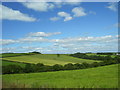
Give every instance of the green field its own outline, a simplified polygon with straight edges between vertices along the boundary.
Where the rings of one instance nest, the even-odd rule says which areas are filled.
[[[2,66],[13,65],[18,65],[22,67],[26,66],[24,65],[26,64],[17,62],[10,61],[2,60]]]
[[[77,63],[81,63],[85,62],[89,63],[96,62],[100,62],[98,61],[93,60],[83,59],[77,58],[66,55],[60,55],[58,58],[56,54],[38,54],[34,55],[30,55],[22,56],[10,57],[6,57],[2,59],[13,61],[21,62],[30,63],[34,63],[34,64],[38,63],[42,63],[46,65],[51,65],[58,64],[65,65],[63,64],[74,63],[72,64]]]
[[[29,55],[33,55],[35,53],[2,53],[4,54],[0,54],[0,58],[3,57],[9,57],[20,56]]]
[[[117,88],[118,86],[118,64],[113,64],[115,65],[111,65],[99,67],[86,69],[76,70],[61,71],[51,72],[34,73],[24,74],[15,74],[3,75],[3,87],[9,88],[16,87],[24,87],[22,88],[26,87],[31,88],[29,87],[36,88],[68,88]]]
[[[95,53],[91,53],[89,54],[85,54],[89,56],[95,55],[98,56],[104,56],[102,57],[107,56],[109,55],[97,55],[96,53]],[[110,55],[110,56],[114,58],[116,55]]]

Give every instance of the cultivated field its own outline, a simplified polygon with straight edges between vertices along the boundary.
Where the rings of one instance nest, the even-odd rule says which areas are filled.
[[[70,63],[79,63],[88,62],[86,63],[100,62],[98,61],[93,60],[83,59],[77,58],[66,55],[60,55],[59,57],[55,54],[37,54],[33,55],[28,55],[20,56],[8,57],[4,57],[3,59],[11,61],[23,62],[28,63],[34,63],[34,64],[38,63],[42,63],[46,65],[62,64],[60,65],[62,65]]]
[[[113,65],[103,66],[99,67],[86,69],[76,70],[61,71],[51,72],[34,73],[24,74],[15,74],[3,75],[3,87],[10,88],[14,87],[18,88],[18,87],[22,88],[26,87],[39,88],[39,87],[44,88],[114,88],[118,87],[118,64]]]

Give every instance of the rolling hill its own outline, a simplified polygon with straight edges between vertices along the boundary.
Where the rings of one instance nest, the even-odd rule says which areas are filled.
[[[15,74],[3,75],[3,87],[11,88],[15,87],[19,87],[23,88],[27,87],[38,88],[117,88],[118,86],[118,64],[113,64],[115,65],[111,65],[99,67],[86,69],[76,70],[61,71],[51,72],[34,73],[24,74]]]
[[[38,63],[42,63],[48,65],[60,64],[63,65],[69,63],[81,63],[85,62],[89,63],[96,62],[100,62],[98,61],[93,60],[83,59],[77,58],[66,55],[62,54],[64,55],[60,55],[58,58],[56,54],[36,54],[34,55],[30,55],[20,56],[8,57],[4,57],[3,59],[11,61],[21,62],[30,63],[34,63],[34,64]]]

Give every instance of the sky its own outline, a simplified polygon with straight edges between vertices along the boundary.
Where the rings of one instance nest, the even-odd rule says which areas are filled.
[[[2,48],[0,52],[6,53],[11,52],[19,53],[23,52],[23,53],[35,51],[48,54],[65,53],[86,52],[116,52],[118,49],[118,45],[117,43],[119,35],[118,34],[118,28],[120,25],[118,22],[118,16],[117,3],[113,2],[3,2],[0,6],[0,12],[3,16],[0,16],[0,20],[2,20],[2,38],[0,39],[2,43]]]

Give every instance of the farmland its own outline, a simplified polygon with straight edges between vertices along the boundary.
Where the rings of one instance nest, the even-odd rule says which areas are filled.
[[[63,54],[62,56],[62,53],[59,57],[55,54],[37,54],[33,55],[27,55],[21,56],[7,57],[2,58],[9,61],[23,62],[26,63],[32,63],[37,64],[38,63],[42,63],[46,65],[50,65],[59,64],[63,65],[69,63],[79,63],[88,62],[86,63],[100,62],[100,61],[91,60],[78,58],[73,57]]]
[[[113,60],[119,60],[119,56],[118,56],[115,58],[108,58],[104,57],[102,61],[102,59],[98,61],[99,57],[95,60],[89,59],[83,59],[79,57],[77,59],[77,56],[84,56],[84,55],[80,53],[81,54],[78,53],[76,57],[68,55],[69,54],[60,54],[59,56],[56,54],[25,54],[19,55],[15,54],[11,54],[11,56],[6,54],[6,56],[2,57],[2,65],[4,69],[2,77],[3,81],[3,88],[117,88],[118,86],[118,68],[119,62]],[[108,60],[103,60],[105,59],[107,59]],[[72,54],[75,55],[77,54]],[[26,64],[29,63],[31,64]]]
[[[2,66],[13,65],[21,65],[19,66],[24,67],[26,65],[24,63],[16,62],[4,60],[2,60]]]
[[[24,87],[33,88],[117,88],[118,86],[118,64],[114,64],[116,65],[111,65],[99,67],[86,69],[78,70],[63,71],[49,72],[36,73],[22,74],[15,74],[3,75],[3,87],[6,88],[10,88],[14,87],[19,88],[26,88]]]

